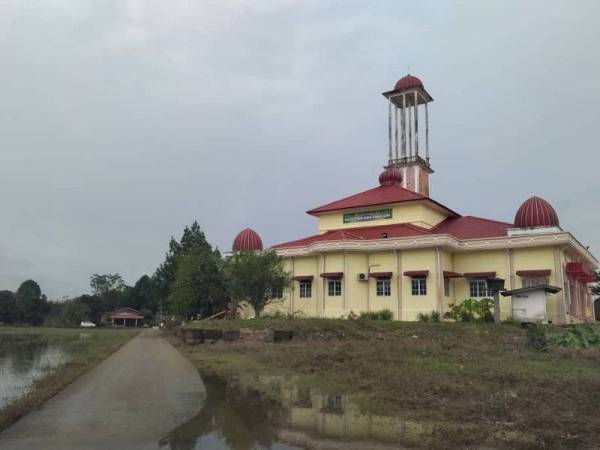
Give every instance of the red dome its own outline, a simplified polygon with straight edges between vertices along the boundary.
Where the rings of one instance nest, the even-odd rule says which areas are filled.
[[[423,88],[424,86],[421,80],[418,78],[409,74],[398,80],[394,88],[395,91],[404,90],[415,88]]]
[[[385,186],[397,184],[402,184],[402,175],[400,170],[396,167],[388,167],[379,175],[379,181],[380,185]]]
[[[234,240],[232,248],[233,252],[248,251],[259,251],[263,249],[263,244],[261,239],[259,235],[253,230],[249,228],[246,228],[239,233]]]
[[[559,227],[559,219],[557,214],[553,207],[548,202],[541,198],[536,196],[533,196],[524,202],[518,210],[515,217],[515,226],[519,228],[552,227]]]

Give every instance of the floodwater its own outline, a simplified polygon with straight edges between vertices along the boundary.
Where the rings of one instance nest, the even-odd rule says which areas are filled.
[[[368,415],[362,415],[347,396],[328,396],[319,394],[316,389],[300,389],[281,379],[266,380],[274,386],[279,401],[268,400],[256,391],[243,389],[222,379],[204,377],[207,395],[201,413],[175,429],[159,442],[159,448],[166,450],[296,450],[300,449],[323,450],[354,450],[363,449],[378,450],[399,449],[425,442],[424,437],[431,435],[432,427],[424,424],[404,421],[398,418]]]
[[[0,334],[0,410],[12,401],[26,394],[34,382],[44,377],[50,372],[70,359],[65,342],[51,343],[43,336],[37,335],[22,335]]]

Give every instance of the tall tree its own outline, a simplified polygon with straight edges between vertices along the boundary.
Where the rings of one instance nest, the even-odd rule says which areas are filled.
[[[17,302],[15,294],[13,292],[6,290],[0,292],[0,323],[7,324],[13,324],[17,319]]]
[[[166,304],[171,293],[174,284],[179,260],[181,256],[189,252],[191,248],[197,245],[203,246],[206,242],[206,238],[197,221],[194,221],[191,226],[186,226],[179,241],[171,237],[168,250],[165,257],[165,261],[159,266],[152,278],[158,297],[158,302]]]
[[[186,317],[192,316],[197,314],[206,317],[224,310],[229,302],[223,274],[221,257],[218,251],[214,251],[204,238],[203,233],[196,235],[193,241],[177,259],[175,278],[168,301],[170,312]]]
[[[113,274],[93,274],[90,278],[90,284],[93,294],[101,299],[102,309],[104,312],[113,310],[121,305],[123,297],[125,296],[127,287],[122,278],[118,273]]]
[[[274,298],[279,298],[290,285],[290,274],[285,271],[282,258],[272,251],[264,252],[244,252],[233,255],[227,262],[226,271],[231,295],[237,301],[246,301],[253,307],[256,317],[260,317],[263,310]]]
[[[26,280],[21,284],[16,293],[18,315],[21,322],[36,325],[42,324],[47,308],[47,302],[46,297],[42,294],[40,286],[34,280]]]
[[[140,310],[144,309],[149,310],[155,313],[158,308],[158,293],[156,285],[153,279],[146,275],[143,275],[135,284],[129,293],[127,306]]]

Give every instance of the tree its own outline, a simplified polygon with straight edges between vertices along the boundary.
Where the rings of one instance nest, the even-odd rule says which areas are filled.
[[[42,324],[47,308],[47,302],[46,297],[42,294],[40,286],[34,280],[27,280],[21,284],[16,293],[18,317],[20,322],[36,325]]]
[[[135,284],[129,293],[127,306],[128,306],[141,311],[143,309],[149,310],[154,313],[158,308],[158,297],[159,299],[158,291],[153,279],[146,275],[143,275]]]
[[[62,313],[62,319],[63,325],[70,326],[77,326],[83,321],[90,320],[91,312],[90,307],[78,299],[74,299],[65,302],[63,306]]]
[[[16,322],[17,316],[17,302],[15,294],[13,292],[6,290],[0,292],[0,323],[7,324],[12,324]]]
[[[102,309],[104,312],[113,310],[120,305],[126,293],[127,286],[125,284],[121,276],[117,273],[113,274],[93,274],[90,278],[90,284],[93,294],[101,299]]]
[[[250,252],[244,252],[236,254],[227,261],[226,269],[230,291],[233,298],[237,301],[247,301],[253,308],[258,318],[265,307],[275,298],[279,298],[290,285],[290,274],[285,271],[282,258],[272,251],[267,251],[262,253]]]
[[[202,232],[201,239],[196,239],[186,251],[177,257],[175,277],[168,300],[170,312],[187,317],[198,314],[204,317],[223,311],[228,303],[228,297],[226,289],[226,285],[223,274],[221,257],[218,251],[214,251],[205,239]]]
[[[157,304],[166,303],[172,291],[174,284],[179,261],[181,256],[190,252],[191,249],[197,245],[203,246],[206,242],[206,238],[196,220],[191,226],[186,226],[179,242],[172,237],[169,243],[169,249],[166,254],[165,260],[157,269],[152,278],[157,294]]]

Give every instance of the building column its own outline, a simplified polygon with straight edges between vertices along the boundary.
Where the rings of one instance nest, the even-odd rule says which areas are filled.
[[[346,283],[347,275],[347,251],[343,251],[343,266],[342,289],[342,293],[343,311],[345,316],[347,316],[348,312],[347,289],[347,281]]]
[[[396,262],[397,284],[397,320],[401,321],[403,317],[402,310],[402,278],[401,252],[399,250],[395,250]]]
[[[418,135],[418,94],[416,90],[414,93],[414,124],[415,146],[415,155],[419,157]]]
[[[289,311],[290,315],[294,315],[294,297],[295,285],[295,281],[292,281],[290,286],[289,289],[289,293],[288,293],[290,305],[289,306]],[[294,266],[294,257],[290,257],[291,265],[291,269],[292,279],[295,275]]]
[[[392,103],[391,98],[389,98],[388,113],[388,126],[389,148],[389,161],[393,160],[392,145]]]
[[[428,104],[429,103],[425,102],[425,139],[426,155],[426,159],[428,163],[430,158],[429,151],[429,130],[428,109]]]
[[[406,139],[406,95],[402,93],[402,99],[401,122],[401,138],[402,142],[401,147],[401,154],[402,158],[406,158],[406,150],[407,146]]]
[[[436,246],[436,275],[435,273],[437,288],[437,311],[440,315],[442,318],[444,313],[443,309],[444,281],[442,269],[440,248]]]

